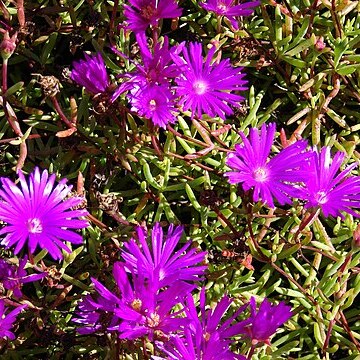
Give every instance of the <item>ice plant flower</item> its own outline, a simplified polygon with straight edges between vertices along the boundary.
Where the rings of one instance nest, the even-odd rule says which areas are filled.
[[[291,306],[287,305],[283,302],[281,302],[277,305],[273,305],[265,298],[257,311],[256,309],[256,301],[253,296],[250,300],[250,317],[242,322],[241,322],[234,327],[238,333],[243,325],[243,334],[247,337],[251,339],[252,345],[256,345],[262,343],[270,344],[270,338],[277,330],[281,326],[292,317]]]
[[[170,359],[201,360],[212,360],[221,359],[226,360],[241,359],[245,358],[230,351],[230,345],[233,341],[228,338],[235,335],[233,322],[237,316],[245,310],[247,304],[239,308],[231,317],[226,320],[222,321],[222,319],[229,308],[233,300],[226,295],[219,302],[214,309],[206,309],[205,288],[202,288],[200,295],[200,317],[199,317],[192,295],[187,296],[185,311],[185,315],[190,321],[189,325],[184,329],[184,336],[175,335],[168,343],[159,345],[163,352],[167,354]]]
[[[179,45],[177,53],[172,55],[174,61],[180,69],[180,75],[175,79],[176,85],[176,92],[179,97],[179,103],[185,111],[190,109],[193,115],[200,117],[203,113],[213,117],[218,116],[224,119],[226,115],[234,113],[229,104],[238,108],[240,101],[245,98],[233,92],[243,91],[248,88],[244,85],[248,82],[244,78],[245,74],[241,73],[242,68],[235,68],[231,66],[229,59],[221,60],[218,64],[212,62],[216,47],[214,46],[209,50],[205,60],[202,55],[202,43],[190,43],[188,47],[183,43]]]
[[[71,230],[84,228],[88,226],[88,221],[77,219],[89,213],[84,209],[73,209],[83,202],[83,197],[77,196],[65,198],[70,194],[72,187],[66,185],[67,180],[63,179],[54,187],[56,174],[49,175],[47,170],[40,171],[38,167],[30,174],[28,182],[20,169],[18,173],[21,189],[8,178],[1,178],[0,199],[0,220],[7,224],[0,230],[0,235],[5,235],[1,242],[7,249],[15,245],[15,254],[19,253],[22,248],[28,243],[29,251],[33,253],[38,245],[41,249],[46,249],[55,260],[63,258],[60,248],[71,253],[69,247],[65,245],[63,241],[68,241],[74,244],[80,244],[83,240],[81,235]]]
[[[48,273],[34,274],[28,275],[24,268],[27,262],[27,257],[24,257],[24,259],[20,259],[18,267],[17,265],[8,263],[5,259],[0,259],[0,282],[5,289],[13,291],[14,296],[18,298],[22,297],[22,293],[21,290],[22,284],[39,280],[46,276]]]
[[[171,55],[173,51],[169,49],[169,42],[167,37],[165,35],[163,43],[156,43],[151,52],[148,46],[146,36],[142,35],[137,35],[136,37],[139,47],[141,53],[142,65],[138,64],[136,66],[136,70],[131,76],[131,81],[135,82],[141,85],[165,85],[169,86],[170,81],[179,75],[179,69],[173,62]]]
[[[116,294],[110,291],[96,279],[91,278],[97,293],[97,298],[89,300],[83,304],[82,315],[85,323],[91,321],[95,322],[100,319],[94,312],[94,308],[98,311],[106,311],[113,324],[108,327],[108,331],[117,331],[120,338],[127,339],[135,339],[140,337],[147,336],[152,339],[157,336],[166,335],[179,329],[189,322],[187,319],[175,317],[178,314],[170,312],[177,303],[182,302],[185,295],[195,288],[195,285],[191,285],[182,281],[180,281],[163,291],[158,292],[158,286],[154,285],[156,281],[148,281],[141,273],[136,275],[133,272],[130,282],[129,274],[125,269],[124,263],[118,262],[114,264],[113,273],[117,287]],[[90,315],[86,320],[84,310],[87,305],[90,311]]]
[[[85,53],[85,60],[76,61],[72,63],[73,69],[70,76],[73,81],[82,86],[90,93],[93,95],[100,93],[104,93],[108,89],[110,84],[109,79],[103,58],[100,52],[94,55],[89,55]]]
[[[263,124],[260,131],[256,128],[251,128],[249,138],[240,132],[243,143],[235,145],[235,151],[227,156],[226,163],[233,171],[227,172],[223,175],[227,176],[231,184],[241,183],[245,192],[253,188],[253,200],[256,202],[260,200],[269,206],[274,208],[274,198],[281,204],[291,204],[291,197],[298,197],[300,193],[298,187],[293,185],[306,180],[308,173],[303,167],[303,163],[305,163],[311,154],[305,151],[307,146],[307,142],[303,140],[298,141],[282,150],[271,158],[269,158],[274,139],[276,126],[273,122],[268,125]]]
[[[360,209],[360,176],[354,176],[349,173],[359,164],[355,162],[342,171],[339,170],[346,154],[342,152],[337,152],[332,159],[330,147],[323,147],[320,151],[314,150],[309,162],[308,173],[302,193],[301,198],[306,201],[305,208],[320,208],[326,218],[331,215],[335,217],[339,216],[343,217],[342,212],[346,212],[356,217],[360,217],[359,213],[352,210],[356,208]]]
[[[111,328],[116,327],[119,323],[120,319],[114,315],[114,309],[117,305],[121,305],[121,301],[119,299],[109,292],[110,296],[102,296],[100,295],[95,298],[91,295],[86,295],[82,300],[78,306],[78,310],[75,315],[72,321],[78,324],[82,324],[82,327],[77,328],[77,332],[82,335],[94,333],[104,332]]]
[[[6,338],[10,340],[14,340],[15,336],[11,329],[15,321],[17,316],[23,309],[27,307],[27,305],[18,306],[13,310],[7,313],[4,300],[0,299],[0,338]]]
[[[159,20],[169,18],[175,18],[181,16],[182,11],[177,5],[176,1],[172,0],[129,0],[129,5],[124,5],[124,14],[128,24],[128,28],[135,33],[145,32],[149,25],[154,27],[158,26]]]
[[[232,26],[237,30],[239,28],[238,23],[238,17],[243,16],[248,16],[252,15],[255,7],[260,5],[260,1],[251,1],[238,3],[238,1],[232,0],[208,0],[205,2],[200,4],[204,9],[213,12],[217,15],[221,16],[225,16],[230,21]]]
[[[166,86],[157,85],[147,86],[143,88],[139,87],[137,91],[133,91],[133,94],[128,96],[132,105],[132,111],[136,111],[139,115],[151,120],[154,125],[165,128],[167,124],[176,122],[176,119],[175,115],[176,111],[174,103],[174,97]]]
[[[151,278],[158,282],[158,287],[161,288],[180,281],[199,281],[204,273],[207,267],[199,264],[204,260],[206,252],[198,252],[196,248],[189,249],[192,242],[190,241],[183,245],[179,250],[175,251],[175,249],[178,245],[183,233],[183,227],[170,225],[166,237],[165,237],[162,229],[159,223],[156,223],[152,229],[151,238],[151,249],[147,241],[147,235],[144,229],[140,227],[137,228],[137,233],[139,244],[133,239],[124,244],[124,248],[122,251],[122,257],[125,261],[135,273],[140,273],[149,279]]]

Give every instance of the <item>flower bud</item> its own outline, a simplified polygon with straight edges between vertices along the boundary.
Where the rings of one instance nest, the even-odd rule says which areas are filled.
[[[12,55],[16,48],[16,45],[17,33],[16,33],[10,38],[9,34],[10,33],[6,32],[2,41],[0,45],[0,49],[1,55],[4,60],[7,59]]]

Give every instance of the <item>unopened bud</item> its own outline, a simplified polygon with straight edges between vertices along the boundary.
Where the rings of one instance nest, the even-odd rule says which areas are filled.
[[[320,52],[324,49],[326,45],[324,41],[324,38],[321,36],[317,38],[315,45],[315,49]]]
[[[9,58],[12,55],[16,48],[16,44],[17,34],[16,32],[10,39],[9,33],[7,31],[4,35],[4,37],[0,45],[0,49],[1,55],[4,60]]]

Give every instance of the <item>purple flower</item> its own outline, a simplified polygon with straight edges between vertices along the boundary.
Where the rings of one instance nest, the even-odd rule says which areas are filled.
[[[174,123],[176,120],[175,114],[176,110],[174,106],[174,97],[166,86],[154,85],[152,86],[145,86],[144,88],[140,87],[129,96],[131,100],[132,107],[132,111],[136,111],[139,115],[151,120],[154,125],[165,128],[168,123]]]
[[[223,175],[228,176],[230,184],[241,183],[245,192],[253,188],[253,200],[257,201],[261,200],[266,203],[271,207],[274,207],[274,198],[281,204],[291,204],[291,197],[298,197],[300,194],[300,190],[293,185],[297,183],[306,180],[308,172],[304,170],[302,164],[310,157],[309,152],[305,152],[307,142],[303,140],[297,142],[280,151],[278,154],[269,159],[271,148],[273,144],[276,126],[273,122],[267,126],[264,123],[261,128],[261,132],[256,128],[250,128],[249,140],[241,131],[240,135],[243,141],[241,145],[235,145],[235,152],[229,154],[226,160],[226,164],[236,171],[227,172]]]
[[[15,337],[14,333],[10,331],[15,321],[17,316],[23,309],[27,307],[27,305],[23,305],[18,307],[6,314],[6,311],[5,304],[4,300],[0,299],[0,338],[6,338],[10,340],[14,340],[16,338]]]
[[[129,0],[130,6],[125,4],[124,9],[124,14],[127,20],[128,24],[128,28],[135,33],[145,32],[148,26],[158,26],[159,19],[171,18],[175,18],[181,16],[182,11],[177,5],[176,1],[172,0]]]
[[[90,93],[94,95],[100,93],[104,93],[108,89],[109,85],[109,78],[106,69],[104,61],[100,53],[91,56],[85,53],[85,60],[81,60],[73,63],[73,69],[71,73],[71,79],[80,85],[84,87]]]
[[[251,339],[252,344],[255,345],[259,343],[263,343],[270,344],[270,338],[276,331],[276,330],[292,317],[291,307],[282,302],[277,305],[273,305],[265,298],[256,312],[256,301],[253,296],[250,300],[250,317],[244,321],[239,323],[234,327],[237,332],[241,332],[241,327],[243,327],[242,331],[245,336]]]
[[[141,274],[136,275],[132,272],[132,281],[130,281],[123,263],[119,262],[114,264],[113,274],[117,287],[116,291],[117,295],[111,292],[103,285],[95,279],[91,278],[98,295],[97,299],[87,300],[91,307],[84,302],[82,312],[84,315],[85,306],[87,306],[91,314],[86,320],[83,314],[84,321],[96,322],[99,318],[94,312],[95,308],[99,312],[106,311],[113,324],[108,327],[108,331],[117,331],[120,338],[131,339],[147,336],[152,339],[156,336],[165,335],[178,330],[188,323],[188,319],[177,318],[177,313],[172,313],[172,308],[178,303],[182,301],[184,296],[196,287],[181,281],[180,281],[163,291],[159,293],[157,289],[159,286],[153,285],[157,281],[149,281]]]
[[[358,164],[354,163],[341,172],[340,168],[345,156],[343,152],[337,152],[332,159],[329,147],[323,147],[320,152],[314,150],[310,159],[308,170],[308,175],[305,181],[305,185],[302,191],[301,198],[306,201],[305,208],[317,207],[321,209],[325,217],[331,215],[335,217],[338,216],[344,217],[341,212],[346,212],[360,218],[360,214],[354,211],[353,208],[360,208],[360,176],[350,176],[351,170],[355,168]]]
[[[206,305],[205,288],[202,288],[200,295],[200,307],[201,315],[200,319],[192,296],[188,294],[185,311],[185,315],[190,321],[189,325],[185,328],[183,337],[178,336],[173,336],[170,342],[165,344],[159,344],[163,351],[168,355],[170,359],[199,360],[213,360],[220,359],[224,360],[245,359],[243,356],[234,354],[229,348],[232,341],[227,338],[235,335],[232,324],[234,320],[240,313],[244,311],[247,305],[241,307],[228,319],[222,322],[221,320],[231,305],[232,299],[225,295],[220,301],[214,309],[205,310]]]
[[[68,241],[75,244],[82,244],[82,236],[71,230],[88,227],[88,223],[84,220],[79,220],[78,217],[85,216],[89,213],[85,210],[74,210],[73,208],[82,203],[84,198],[78,196],[65,199],[71,192],[72,186],[66,186],[67,179],[63,179],[54,188],[55,174],[49,176],[47,169],[42,172],[36,167],[33,173],[31,173],[27,182],[22,171],[18,171],[21,189],[8,178],[1,178],[2,188],[0,192],[0,220],[7,223],[0,231],[0,235],[7,234],[0,243],[8,248],[16,245],[14,252],[18,254],[28,241],[29,251],[33,253],[38,245],[41,249],[46,249],[54,259],[61,259],[63,256],[59,248],[63,249],[70,253],[71,251],[63,242]]]
[[[22,284],[39,280],[46,276],[48,273],[34,274],[28,275],[24,268],[27,262],[27,257],[23,258],[25,259],[20,259],[18,266],[9,263],[3,259],[0,259],[0,281],[5,289],[10,290],[14,293],[15,297],[19,298],[23,295],[21,291]]]
[[[179,46],[178,54],[173,55],[174,62],[177,64],[180,70],[180,76],[175,79],[177,86],[176,90],[177,94],[180,98],[179,102],[183,107],[184,111],[191,109],[193,117],[195,114],[200,118],[202,114],[206,114],[212,117],[219,116],[225,120],[225,116],[234,113],[229,105],[238,107],[243,97],[232,92],[247,90],[245,84],[248,82],[243,79],[245,75],[241,73],[242,68],[233,68],[230,63],[229,59],[222,60],[217,64],[212,62],[213,56],[216,50],[214,45],[209,51],[205,60],[202,56],[202,44],[198,43],[190,43],[189,48],[187,48],[184,43]],[[182,52],[182,56],[178,55]]]
[[[136,229],[140,245],[133,239],[124,244],[125,250],[122,251],[122,256],[126,264],[136,273],[140,273],[149,279],[151,278],[158,282],[158,289],[180,281],[197,281],[201,280],[200,276],[205,272],[207,266],[197,266],[204,260],[205,252],[199,252],[194,248],[188,250],[191,245],[191,240],[178,250],[174,252],[183,234],[183,227],[170,225],[167,235],[165,238],[160,224],[156,223],[153,228],[151,235],[152,246],[150,251],[146,237],[146,233],[143,228],[139,227]]]
[[[131,74],[131,81],[147,85],[169,85],[169,81],[179,75],[179,69],[173,62],[171,55],[173,51],[169,50],[169,42],[167,37],[165,35],[163,44],[156,43],[151,53],[147,44],[147,39],[145,35],[139,33],[136,37],[141,52],[141,56],[143,65],[137,64],[136,67],[137,69],[134,74]]]
[[[77,328],[77,332],[84,335],[94,333],[106,332],[108,329],[119,325],[120,319],[114,315],[114,310],[115,306],[121,305],[121,301],[110,293],[113,296],[99,296],[95,299],[90,295],[85,296],[78,306],[78,310],[75,316],[72,320],[73,322],[84,325],[83,327]]]
[[[232,26],[237,30],[239,28],[238,23],[238,17],[243,16],[249,16],[253,13],[254,9],[253,8],[260,5],[260,1],[254,1],[244,2],[237,4],[238,2],[234,0],[208,0],[204,3],[199,4],[206,10],[211,11],[220,16],[224,16],[230,20]]]

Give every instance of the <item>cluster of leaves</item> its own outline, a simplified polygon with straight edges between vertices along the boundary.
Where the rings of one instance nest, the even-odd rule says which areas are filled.
[[[346,153],[348,158],[358,162],[360,82],[360,17],[358,1],[313,1],[302,0],[264,1],[251,19],[244,19],[238,31],[233,32],[229,22],[202,9],[196,0],[180,1],[184,13],[178,21],[164,20],[161,32],[173,42],[192,41],[216,44],[222,57],[230,58],[233,65],[246,67],[249,88],[244,105],[225,121],[204,117],[199,121],[181,115],[170,131],[149,129],[146,123],[130,112],[124,98],[120,99],[115,107],[103,108],[101,99],[93,98],[70,81],[71,63],[83,57],[83,51],[100,51],[114,83],[120,74],[131,71],[139,52],[134,38],[120,26],[124,19],[122,2],[100,0],[89,2],[67,0],[58,5],[36,2],[0,4],[4,24],[18,33],[16,50],[7,61],[7,85],[3,79],[0,116],[0,149],[1,175],[14,177],[14,167],[23,166],[24,171],[32,171],[34,164],[78,183],[78,193],[86,192],[91,225],[84,233],[84,245],[77,248],[59,264],[40,253],[32,260],[50,274],[43,282],[26,285],[23,291],[34,311],[20,320],[17,340],[3,346],[1,356],[5,359],[38,358],[90,359],[123,357],[142,358],[144,351],[127,340],[120,341],[102,334],[86,336],[75,335],[75,327],[71,320],[79,299],[90,290],[90,275],[106,284],[113,263],[119,259],[119,247],[131,236],[135,225],[158,222],[184,225],[188,236],[209,253],[209,272],[206,285],[208,297],[215,301],[225,293],[243,300],[253,295],[282,300],[292,305],[295,313],[284,333],[277,335],[270,347],[264,347],[253,359],[299,358],[304,359],[355,359],[359,354],[360,346],[358,294],[360,290],[359,255],[351,245],[359,243],[357,224],[352,217],[324,219],[320,217],[300,232],[299,227],[302,220],[302,204],[280,209],[271,209],[252,203],[237,186],[229,185],[224,176],[226,155],[241,140],[238,133],[271,121],[284,130],[283,141],[293,142],[301,136],[314,145],[328,145]],[[63,127],[63,116],[76,124],[77,131],[70,133]],[[111,49],[112,45],[128,57],[118,57]],[[12,258],[11,252],[2,250],[2,257]],[[53,100],[54,96],[61,107],[60,111]],[[249,253],[254,259],[249,265]]]

